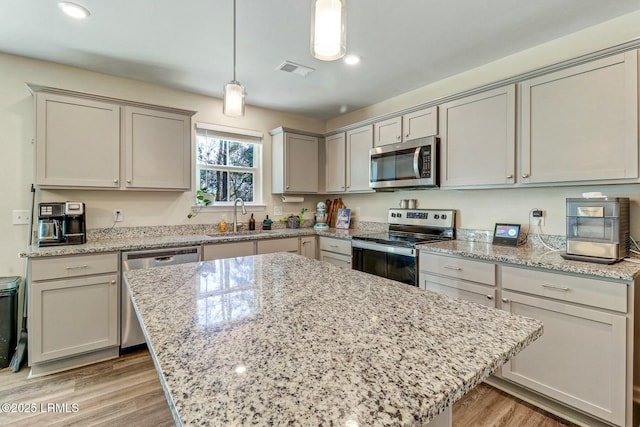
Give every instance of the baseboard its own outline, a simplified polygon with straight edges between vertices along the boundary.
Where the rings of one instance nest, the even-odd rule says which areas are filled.
[[[604,421],[594,418],[582,412],[575,410],[556,401],[545,397],[505,380],[492,375],[484,381],[490,385],[556,416],[564,419],[582,427],[612,427],[613,425]]]
[[[119,357],[119,347],[116,346],[66,358],[32,364],[29,378],[33,378],[64,371],[80,367],[107,360]]]

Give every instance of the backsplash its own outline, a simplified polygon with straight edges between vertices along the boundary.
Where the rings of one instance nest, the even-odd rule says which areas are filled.
[[[536,234],[529,234],[524,244],[536,248],[545,248],[549,249],[548,246],[554,249],[562,250],[566,249],[566,237],[559,235],[550,235],[544,234],[540,235]],[[481,230],[460,229],[456,229],[456,238],[459,240],[492,243],[493,231]]]
[[[158,226],[123,227],[87,229],[87,239],[89,242],[96,241],[105,241],[123,239],[150,238],[166,236],[201,235],[218,234],[218,223],[211,224],[198,224]],[[358,221],[352,221],[350,225],[350,229],[375,232],[388,230],[388,224],[376,222]],[[287,229],[286,225],[277,221],[273,221],[271,228],[272,230]],[[305,221],[300,228],[309,228],[313,227],[312,221]],[[248,230],[248,223],[242,223],[240,232]],[[262,223],[257,223],[256,230],[261,230]]]

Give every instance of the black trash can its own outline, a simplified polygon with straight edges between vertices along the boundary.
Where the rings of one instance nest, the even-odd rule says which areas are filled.
[[[17,309],[18,301],[17,294],[20,277],[0,277],[0,369],[9,366],[12,357],[16,347],[17,325]]]

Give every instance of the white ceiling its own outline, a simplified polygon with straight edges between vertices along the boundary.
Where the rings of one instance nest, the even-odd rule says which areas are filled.
[[[246,88],[248,104],[325,119],[366,106],[525,49],[639,9],[640,1],[633,0],[348,0],[347,5],[347,53],[359,54],[363,60],[356,66],[348,66],[341,61],[327,62],[317,60],[309,54],[311,0],[237,0],[237,78]],[[92,11],[89,19],[78,21],[61,14],[56,0],[0,0],[0,51],[74,66],[113,75],[145,81],[221,98],[223,84],[232,79],[232,0],[75,0]],[[317,70],[305,77],[276,70],[285,59],[311,67]]]

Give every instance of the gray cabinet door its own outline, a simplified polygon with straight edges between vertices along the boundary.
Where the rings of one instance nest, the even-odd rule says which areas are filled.
[[[638,82],[637,51],[631,51],[591,62],[529,80],[520,84],[522,109],[521,114],[521,177],[523,183],[543,183],[633,179],[638,178]]]
[[[119,282],[117,273],[80,277],[71,279],[34,282],[30,283],[29,329],[29,364],[36,363],[75,355],[112,346],[118,345],[118,296]]]
[[[36,156],[36,180],[39,185],[47,187],[63,187],[120,188],[120,107],[116,104],[39,92],[36,96],[37,103]]]
[[[625,410],[627,402],[625,391],[626,366],[626,320],[625,316],[536,297],[503,291],[503,309],[515,314],[538,319],[544,323],[544,335],[502,367],[502,377],[620,426],[625,425]]]

